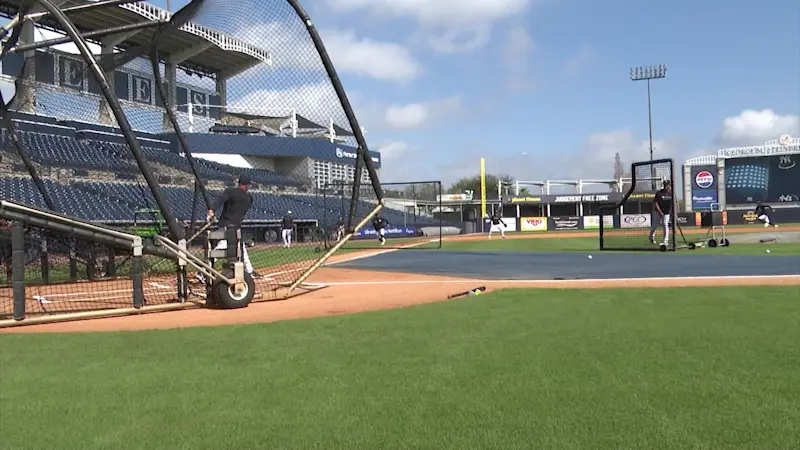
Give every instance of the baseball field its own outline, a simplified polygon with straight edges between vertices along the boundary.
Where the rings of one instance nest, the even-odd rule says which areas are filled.
[[[92,449],[421,448],[762,449],[800,449],[800,236],[800,228],[787,226],[769,243],[760,243],[764,231],[750,227],[730,230],[731,247],[663,254],[659,252],[599,254],[595,233],[510,234],[507,239],[472,236],[445,238],[440,249],[428,249],[429,240],[408,240],[409,250],[382,249],[371,242],[357,242],[310,278],[322,289],[282,301],[253,303],[246,309],[226,311],[203,309],[8,329],[0,333],[0,445],[4,449]],[[259,271],[270,276],[269,249],[250,254]],[[449,295],[484,286],[485,294],[446,300]]]

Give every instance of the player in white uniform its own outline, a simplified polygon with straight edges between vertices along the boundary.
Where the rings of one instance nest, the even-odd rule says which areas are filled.
[[[499,216],[497,213],[493,213],[493,214],[490,218],[491,223],[488,238],[491,239],[493,232],[500,232],[502,238],[506,238],[504,230],[507,226]]]

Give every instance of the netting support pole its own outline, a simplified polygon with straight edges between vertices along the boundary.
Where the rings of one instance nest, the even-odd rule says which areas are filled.
[[[304,23],[325,68],[327,74],[331,81],[338,98],[340,101],[359,148],[358,152],[364,160],[365,164],[370,176],[374,192],[379,203],[382,204],[384,195],[372,160],[371,160],[365,138],[356,118],[355,114],[333,64],[320,36],[318,31],[308,15],[297,0],[287,0],[290,5],[295,11]]]
[[[373,219],[374,216],[383,208],[383,204],[378,204],[367,216],[358,223],[353,231],[346,234],[343,238],[327,251],[323,257],[318,260],[298,278],[295,282],[291,284],[285,296],[287,297],[298,287],[312,274],[322,266],[335,253],[351,239],[358,230],[362,228]]]
[[[137,309],[141,308],[145,305],[145,301],[143,291],[142,263],[143,255],[143,247],[142,240],[139,236],[134,242],[132,248],[131,269],[131,273],[133,296],[133,307]]]
[[[13,303],[13,319],[18,321],[25,319],[26,315],[25,286],[25,253],[24,224],[19,221],[13,221],[11,232],[12,256],[12,281]]]
[[[92,72],[117,121],[119,128],[124,136],[137,163],[153,195],[172,236],[177,240],[180,236],[179,223],[168,207],[166,200],[152,171],[149,164],[141,151],[139,143],[124,112],[118,99],[111,88],[103,70],[92,53],[87,44],[73,24],[62,11],[57,8],[50,0],[35,0],[41,7],[50,13],[51,17],[59,24],[67,35],[71,37],[72,41]]]

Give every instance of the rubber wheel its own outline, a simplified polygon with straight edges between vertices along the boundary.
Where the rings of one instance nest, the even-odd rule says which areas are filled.
[[[730,245],[730,243],[728,239],[723,239],[721,243],[721,245],[725,247],[729,247]]]
[[[254,297],[255,291],[255,282],[250,274],[244,273],[245,290],[238,295],[233,292],[234,287],[226,283],[222,280],[215,280],[212,286],[212,292],[217,304],[224,309],[237,309],[247,307]],[[226,278],[231,279],[234,275],[232,269],[225,269],[222,273]]]
[[[708,246],[711,248],[716,248],[718,245],[718,243],[716,239],[710,239],[708,242]]]
[[[667,245],[661,244],[660,247],[660,251],[663,252],[667,252]]]
[[[688,249],[691,250],[695,250],[696,248],[696,244],[694,243],[689,243],[688,245]]]

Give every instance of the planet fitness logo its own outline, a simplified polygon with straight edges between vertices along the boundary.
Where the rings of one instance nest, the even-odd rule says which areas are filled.
[[[707,188],[713,185],[714,179],[713,175],[708,171],[701,171],[695,176],[695,181],[696,185],[700,188]]]

